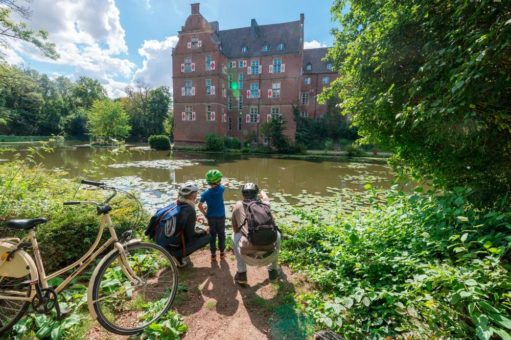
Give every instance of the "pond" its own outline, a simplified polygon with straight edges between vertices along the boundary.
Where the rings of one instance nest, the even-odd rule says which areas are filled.
[[[146,208],[151,211],[176,197],[176,187],[181,183],[192,180],[196,182],[201,189],[206,187],[204,176],[208,169],[217,168],[224,174],[224,182],[227,186],[225,197],[227,207],[240,197],[240,186],[246,182],[254,182],[269,193],[273,203],[273,208],[277,213],[283,215],[292,208],[311,208],[328,205],[340,211],[351,211],[356,208],[355,199],[361,193],[365,191],[364,186],[369,184],[377,188],[387,188],[392,185],[393,174],[387,165],[352,162],[328,159],[307,159],[243,155],[154,151],[143,147],[132,147],[123,152],[99,148],[68,146],[54,149],[54,151],[36,159],[46,168],[63,170],[69,178],[84,178],[107,181],[115,185],[137,192]],[[0,153],[0,158],[12,159],[17,152],[26,157],[27,150]]]

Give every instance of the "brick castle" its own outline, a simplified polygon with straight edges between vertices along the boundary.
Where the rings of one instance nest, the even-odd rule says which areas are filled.
[[[325,114],[328,106],[317,102],[316,97],[337,75],[332,69],[331,63],[322,60],[327,52],[327,48],[304,49],[304,14],[297,21],[267,25],[258,25],[254,18],[248,27],[220,31],[218,22],[209,22],[201,15],[199,4],[191,4],[191,14],[187,19],[179,34],[179,40],[172,53],[173,62],[174,116],[174,142],[178,145],[198,145],[204,143],[206,134],[213,133],[222,136],[230,136],[238,138],[242,141],[255,138],[260,143],[266,143],[260,132],[261,124],[276,115],[280,115],[286,123],[285,135],[294,140],[296,126],[293,114],[293,107],[297,107],[302,117],[317,118]]]

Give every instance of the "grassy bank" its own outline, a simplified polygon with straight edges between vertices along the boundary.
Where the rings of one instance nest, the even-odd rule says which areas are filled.
[[[373,205],[366,211],[338,215],[334,224],[326,225],[320,221],[315,213],[302,213],[308,222],[300,228],[286,229],[287,239],[284,244],[282,259],[296,270],[302,271],[314,284],[315,292],[300,296],[304,310],[320,324],[350,338],[384,337],[473,338],[488,339],[494,337],[508,338],[511,331],[511,278],[510,273],[511,211],[504,205],[485,211],[473,209],[466,201],[469,191],[463,189],[440,196],[434,196],[418,193],[410,195],[391,191],[379,194]]]
[[[95,240],[99,227],[99,219],[93,206],[75,207],[64,207],[62,203],[67,200],[102,200],[104,193],[98,190],[79,190],[79,185],[75,182],[63,179],[60,173],[55,170],[48,172],[37,167],[30,167],[21,162],[0,164],[0,237],[14,236],[13,231],[5,227],[1,222],[13,218],[30,218],[43,216],[49,219],[48,223],[38,226],[37,234],[47,274],[68,264],[79,258]],[[7,338],[22,339],[86,339],[90,328],[94,325],[89,315],[86,301],[87,287],[91,272],[94,268],[93,264],[88,270],[77,278],[71,287],[62,292],[59,299],[64,307],[69,307],[73,311],[72,315],[61,321],[57,320],[54,313],[47,315],[30,313],[15,326]],[[138,207],[135,201],[120,194],[111,204],[114,210],[112,216],[118,235],[128,229],[134,229],[137,234],[143,231],[147,220],[147,215],[139,220]],[[188,329],[182,322],[180,316],[171,311],[159,323],[147,328],[144,337],[150,339],[163,338],[176,339]],[[56,278],[50,284],[57,285],[62,279]],[[25,236],[22,231],[18,236]]]
[[[5,142],[13,143],[18,142],[30,142],[47,141],[52,137],[48,136],[24,136],[4,135],[0,135],[0,143]]]

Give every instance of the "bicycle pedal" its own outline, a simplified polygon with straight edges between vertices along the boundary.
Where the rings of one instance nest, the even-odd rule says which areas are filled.
[[[60,305],[58,308],[57,316],[58,320],[62,320],[66,318],[72,314],[72,309],[68,307],[64,308],[60,308]]]

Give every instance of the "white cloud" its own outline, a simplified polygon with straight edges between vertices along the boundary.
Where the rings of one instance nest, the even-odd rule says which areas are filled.
[[[304,42],[304,49],[311,49],[316,48],[327,47],[327,44],[323,42],[323,43],[320,42],[316,40],[311,40],[313,41],[308,41]]]
[[[134,79],[135,82],[140,82],[151,87],[165,86],[172,87],[172,49],[178,43],[178,36],[170,36],[161,41],[155,40],[145,40],[142,47],[138,49],[138,52],[144,59],[142,67],[135,72]]]
[[[0,44],[0,61],[1,63],[2,59],[6,61],[8,63],[14,65],[18,65],[23,64],[23,59],[13,50],[9,48],[6,48]]]
[[[151,9],[152,8],[151,1],[152,0],[143,0],[145,8],[147,9]]]
[[[120,22],[120,13],[114,0],[89,0],[85,1],[65,0],[61,1],[49,0],[37,0],[30,3],[32,14],[28,22],[31,28],[48,30],[50,40],[56,44],[56,49],[60,56],[57,60],[51,60],[43,56],[37,48],[24,42],[14,41],[11,45],[12,49],[9,62],[18,64],[19,60],[15,58],[16,52],[27,60],[31,59],[37,61],[74,67],[73,78],[81,76],[88,76],[99,80],[108,89],[110,96],[118,96],[121,87],[124,88],[127,84],[118,79],[131,79],[136,65],[127,58],[128,49],[125,38],[125,31]]]

